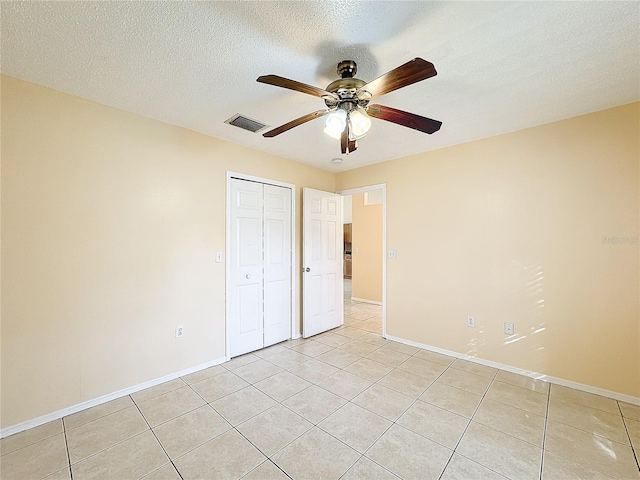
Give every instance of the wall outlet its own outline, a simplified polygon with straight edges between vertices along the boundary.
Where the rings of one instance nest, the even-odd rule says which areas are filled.
[[[475,318],[472,316],[468,316],[467,321],[467,326],[470,327],[475,327]]]
[[[395,249],[390,249],[388,252],[388,258],[391,259],[397,259],[397,250]]]
[[[216,255],[216,263],[222,263],[223,261],[223,252],[217,252]]]
[[[505,322],[504,325],[504,333],[507,335],[514,335],[514,325],[513,323]]]
[[[184,334],[184,326],[180,325],[176,327],[175,334],[176,338],[179,338],[183,336]]]

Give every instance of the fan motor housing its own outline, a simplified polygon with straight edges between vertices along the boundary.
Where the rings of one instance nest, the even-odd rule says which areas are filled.
[[[343,60],[337,64],[337,72],[341,77],[341,78],[332,82],[327,86],[326,91],[334,93],[342,100],[357,100],[356,91],[365,85],[366,82],[356,78],[353,78],[357,71],[357,66],[355,61],[351,60]]]
[[[365,85],[365,81],[355,78],[342,78],[344,79],[339,79],[332,82],[327,86],[326,90],[332,93],[337,93],[340,97],[340,91],[353,92],[352,96],[355,95],[356,90],[357,90]]]

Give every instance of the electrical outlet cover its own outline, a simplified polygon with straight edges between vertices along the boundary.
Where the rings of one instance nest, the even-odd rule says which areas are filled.
[[[470,327],[475,327],[475,318],[472,316],[468,316],[467,322],[467,326]]]

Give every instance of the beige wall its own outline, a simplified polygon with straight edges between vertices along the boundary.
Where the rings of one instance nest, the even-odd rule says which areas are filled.
[[[4,76],[2,80],[2,398],[2,428],[224,356],[225,266],[215,263],[215,251],[225,251],[225,208],[226,170],[230,170],[295,184],[299,206],[302,186],[335,191],[334,174],[266,154]],[[300,258],[300,209],[296,210],[297,258]],[[175,339],[175,325],[185,325],[185,337]]]
[[[387,261],[387,331],[390,335],[625,394],[640,397],[639,243],[639,210],[640,106],[636,103],[529,129],[341,173],[336,186],[340,190],[382,183],[387,184],[387,249],[397,249],[398,259]],[[503,334],[503,322],[515,322],[516,337],[509,339]],[[631,243],[604,243],[603,237],[631,237]],[[475,315],[476,328],[466,327],[466,316]]]
[[[224,264],[215,264],[215,252],[225,250],[225,195],[227,169],[296,184],[299,208],[303,185],[331,191],[382,183],[387,183],[388,248],[398,249],[398,260],[388,260],[387,329],[391,335],[631,395],[640,396],[639,244],[603,243],[602,236],[638,237],[639,108],[636,104],[339,174],[326,172],[3,76],[2,81],[2,209],[1,298],[2,428],[224,356]],[[514,321],[518,342],[507,343],[501,329],[503,321]],[[476,315],[476,329],[466,328],[466,315]],[[185,337],[175,340],[175,325],[185,325]],[[297,208],[296,230],[299,236],[301,209]]]
[[[352,196],[350,195],[345,195],[347,196],[343,196],[343,224],[348,224],[352,223]]]
[[[352,214],[353,218],[352,231],[352,297],[377,302],[382,302],[382,204],[364,205],[364,193],[352,195]],[[358,251],[354,252],[357,247]]]

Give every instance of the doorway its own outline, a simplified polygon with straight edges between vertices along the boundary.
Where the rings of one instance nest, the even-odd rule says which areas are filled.
[[[344,304],[345,326],[352,327],[379,335],[386,336],[386,207],[386,186],[381,184],[338,192],[344,197],[345,210],[344,214],[345,220]]]
[[[229,172],[227,178],[227,252],[226,355],[228,359],[281,342],[292,337],[295,304],[294,285],[294,230],[293,226],[294,210],[293,194],[294,186],[268,180]]]

